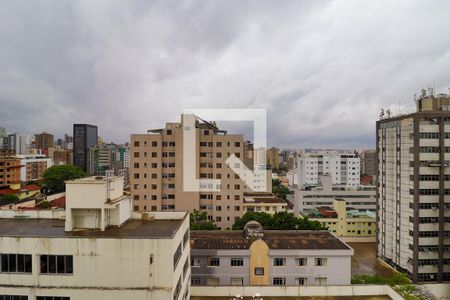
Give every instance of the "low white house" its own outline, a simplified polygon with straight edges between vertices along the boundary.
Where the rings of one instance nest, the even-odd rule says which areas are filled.
[[[190,270],[189,225],[188,214],[183,212],[166,212],[132,213],[131,197],[123,192],[123,177],[90,177],[67,182],[66,199],[66,213],[53,211],[0,211],[0,298],[11,299],[49,300],[128,299],[188,299]]]

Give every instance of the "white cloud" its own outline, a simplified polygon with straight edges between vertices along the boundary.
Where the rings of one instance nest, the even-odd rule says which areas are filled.
[[[76,2],[44,1],[30,2],[11,1],[4,3],[0,15],[0,126],[32,132],[47,130],[59,135],[70,131],[73,123],[86,122],[97,124],[101,135],[108,140],[119,142],[129,139],[129,133],[142,132],[149,128],[162,127],[166,121],[177,121],[184,107],[266,107],[268,111],[270,144],[284,146],[330,146],[349,147],[372,146],[374,141],[374,125],[381,107],[396,107],[399,100],[404,111],[413,109],[413,94],[423,87],[433,85],[437,91],[448,91],[450,74],[450,20],[447,16],[450,6],[448,1],[355,1],[148,1],[80,1]]]

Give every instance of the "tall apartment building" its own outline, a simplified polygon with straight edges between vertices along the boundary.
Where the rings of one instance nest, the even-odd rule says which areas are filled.
[[[442,282],[450,281],[450,170],[449,166],[450,156],[450,95],[436,94],[424,92],[416,99],[417,112],[405,115],[384,118],[383,113],[380,115],[381,119],[376,122],[378,166],[378,211],[377,255],[382,259],[397,269],[408,273],[414,282],[423,282],[427,281]]]
[[[86,172],[88,171],[88,156],[90,147],[97,144],[98,136],[98,130],[97,126],[86,124],[73,124],[73,164],[80,167]]]
[[[8,136],[5,128],[1,127],[0,128],[0,149],[7,149],[8,141]]]
[[[180,123],[167,123],[164,129],[149,130],[147,134],[131,134],[131,155],[130,178],[131,190],[134,200],[134,209],[144,211],[148,210],[153,211],[191,211],[195,209],[207,211],[209,220],[214,220],[220,228],[231,228],[237,218],[241,217],[243,213],[243,200],[244,192],[250,191],[242,179],[229,168],[225,162],[232,154],[244,161],[244,156],[246,152],[244,139],[241,134],[229,134],[225,131],[220,129],[213,123],[202,121],[190,114],[184,114]],[[183,161],[183,130],[189,130],[196,138],[196,143],[191,145],[187,144],[193,155],[195,169],[192,176],[201,181],[213,179],[220,180],[214,192],[185,191],[183,187],[184,169],[189,163]],[[270,171],[268,170],[266,180],[267,184],[266,191],[271,191]],[[244,168],[243,164],[238,164],[237,168]],[[191,128],[191,123],[196,128]]]
[[[118,151],[116,155],[116,161],[120,162],[122,168],[130,169],[130,147],[127,143],[126,145],[123,145],[119,146]]]
[[[42,179],[44,173],[49,167],[53,166],[53,160],[45,155],[16,155],[20,160],[21,168],[20,173],[20,177],[21,181],[25,182],[32,181],[36,181]]]
[[[360,156],[361,163],[360,172],[362,174],[370,176],[376,176],[377,174],[378,167],[377,162],[377,155],[376,150],[363,150],[365,151],[361,151]]]
[[[15,154],[13,150],[1,149],[0,152],[0,186],[1,188],[20,183],[20,172],[21,166],[20,159],[16,158]]]
[[[59,165],[72,164],[73,160],[73,154],[72,150],[62,149],[61,150],[61,146],[58,145],[54,148],[50,148],[48,152],[49,152],[49,155],[53,161],[54,165]]]
[[[46,132],[43,132],[39,134],[35,134],[35,148],[41,151],[42,154],[49,155],[48,151],[50,148],[54,148],[54,135]]]
[[[27,154],[31,153],[32,146],[33,140],[33,136],[29,134],[17,133],[12,133],[14,134],[9,134],[7,139],[8,149],[13,150],[14,150],[16,154]]]
[[[280,151],[278,148],[274,147],[267,149],[266,154],[267,160],[267,164],[271,166],[272,169],[278,169],[280,164]]]
[[[102,175],[105,171],[110,170],[117,170],[121,168],[121,164],[117,160],[118,147],[114,144],[108,144],[102,143],[104,144],[97,144],[93,146],[89,149],[88,162],[88,168],[87,172],[92,175]]]
[[[57,209],[36,211],[0,210],[0,299],[18,300],[67,300],[90,299],[103,300],[142,299],[157,300],[161,299],[182,300],[189,300],[190,257],[189,236],[189,217],[187,213],[179,212],[160,212],[132,213],[132,197],[123,190],[123,178],[116,176],[107,178],[95,176],[66,182],[66,210]]]
[[[314,185],[318,184],[319,175],[330,175],[332,179],[332,184],[343,185],[356,186],[360,184],[360,160],[358,154],[353,151],[343,150],[305,150],[298,155],[298,167],[297,171],[298,183],[300,185]]]

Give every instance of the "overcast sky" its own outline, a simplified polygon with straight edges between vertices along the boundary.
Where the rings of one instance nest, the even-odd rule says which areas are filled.
[[[450,1],[391,1],[298,1],[227,0],[179,1],[91,1],[30,1],[13,0],[0,2],[0,125],[10,131],[36,132],[44,130],[53,133],[58,137],[72,132],[72,123],[91,123],[99,126],[99,134],[107,141],[128,142],[130,133],[144,133],[146,129],[163,127],[166,121],[178,121],[183,108],[266,108],[268,121],[268,144],[289,147],[323,147],[346,148],[373,147],[376,121],[381,107],[390,108],[395,112],[411,112],[414,107],[413,96],[424,87],[433,86],[437,92],[447,92],[450,85]]]

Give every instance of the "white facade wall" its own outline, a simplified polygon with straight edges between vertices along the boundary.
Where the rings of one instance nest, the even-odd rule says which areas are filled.
[[[356,186],[360,184],[360,158],[352,152],[348,151],[315,151],[311,152],[301,153],[297,159],[298,168],[294,170],[297,174],[299,185],[315,185],[319,184],[319,176],[327,174],[331,176],[333,185],[341,185]]]
[[[32,254],[32,273],[0,273],[0,288],[1,294],[14,295],[27,295],[31,300],[37,296],[63,296],[68,297],[72,300],[103,299],[121,300],[126,299],[173,299],[174,290],[180,279],[182,286],[178,299],[189,299],[189,286],[190,268],[183,275],[183,267],[190,259],[188,243],[183,244],[183,237],[189,227],[189,218],[185,217],[179,229],[173,237],[163,238],[94,238],[72,237],[0,237],[0,253],[17,254]],[[40,255],[68,255],[73,256],[73,274],[40,274]],[[174,270],[174,253],[181,243],[183,251],[177,265]]]

